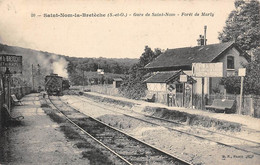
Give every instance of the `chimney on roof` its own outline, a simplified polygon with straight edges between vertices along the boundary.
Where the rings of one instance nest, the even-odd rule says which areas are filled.
[[[206,34],[207,26],[205,24],[204,29],[204,45],[208,45],[206,43],[207,39],[206,38]]]
[[[199,39],[197,39],[198,45],[199,46],[203,46],[204,44],[204,36],[203,35],[199,35]]]
[[[199,39],[197,39],[198,46],[201,46],[206,45],[206,40],[207,42],[206,35],[207,26],[205,24],[204,29],[204,37],[203,35],[199,35]]]

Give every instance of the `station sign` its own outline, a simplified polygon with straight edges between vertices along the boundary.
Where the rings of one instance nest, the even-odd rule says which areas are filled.
[[[0,64],[1,72],[4,73],[7,67],[8,69],[9,67],[10,72],[13,74],[21,74],[22,72],[22,56],[13,55],[5,54],[0,54]]]
[[[224,72],[223,71],[223,62],[220,62],[216,63],[192,63],[192,75],[195,77],[223,77]]]
[[[103,75],[104,73],[104,69],[97,69],[98,74],[99,74]]]
[[[180,82],[184,82],[183,83],[187,82],[187,75],[180,75]]]
[[[239,68],[238,72],[238,76],[245,76],[246,74],[246,68]]]
[[[98,74],[99,73],[104,72],[104,69],[97,69]]]

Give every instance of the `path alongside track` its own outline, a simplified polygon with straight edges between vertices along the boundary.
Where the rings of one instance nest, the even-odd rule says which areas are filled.
[[[88,159],[81,159],[81,152],[77,148],[73,147],[71,143],[66,139],[63,133],[59,129],[58,124],[52,121],[49,116],[45,114],[41,107],[39,97],[40,94],[29,94],[22,99],[24,106],[17,106],[12,109],[12,114],[15,115],[20,114],[24,116],[24,118],[21,123],[21,125],[10,127],[6,130],[1,133],[0,140],[0,164],[76,164],[74,165],[83,164],[89,164]]]

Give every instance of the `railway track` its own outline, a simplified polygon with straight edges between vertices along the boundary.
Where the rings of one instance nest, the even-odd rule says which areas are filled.
[[[111,107],[111,108],[106,107],[102,106],[98,103],[94,104],[93,101],[89,101],[88,98],[84,97],[84,99],[79,96],[74,96],[81,100],[86,102],[86,98],[88,100],[88,104],[91,104],[107,110],[112,112],[119,113],[125,116],[132,118],[158,126],[162,126],[170,130],[175,131],[182,133],[202,139],[217,143],[217,144],[233,148],[249,153],[257,155],[260,155],[260,143],[246,139],[241,138],[228,135],[222,133],[216,132],[210,130],[197,128],[187,128],[187,126],[183,124],[168,120],[151,116],[145,115],[141,113],[134,112],[135,114],[136,115],[129,114],[131,113],[120,112]],[[121,108],[122,112],[127,110]],[[118,106],[117,109],[121,109]]]
[[[70,106],[63,102],[57,97],[52,96],[48,98],[54,107],[55,106],[57,110],[65,116],[67,120],[75,126],[82,132],[88,136],[93,139],[120,159],[126,164],[172,164],[184,165],[192,164],[188,162],[166,152],[154,147],[131,136],[98,120],[93,118],[89,116],[82,117],[81,113]]]

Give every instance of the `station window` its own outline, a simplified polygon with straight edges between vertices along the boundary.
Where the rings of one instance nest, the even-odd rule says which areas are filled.
[[[183,84],[176,84],[176,93],[183,93]]]
[[[227,69],[235,69],[234,66],[234,57],[232,56],[227,56]]]

